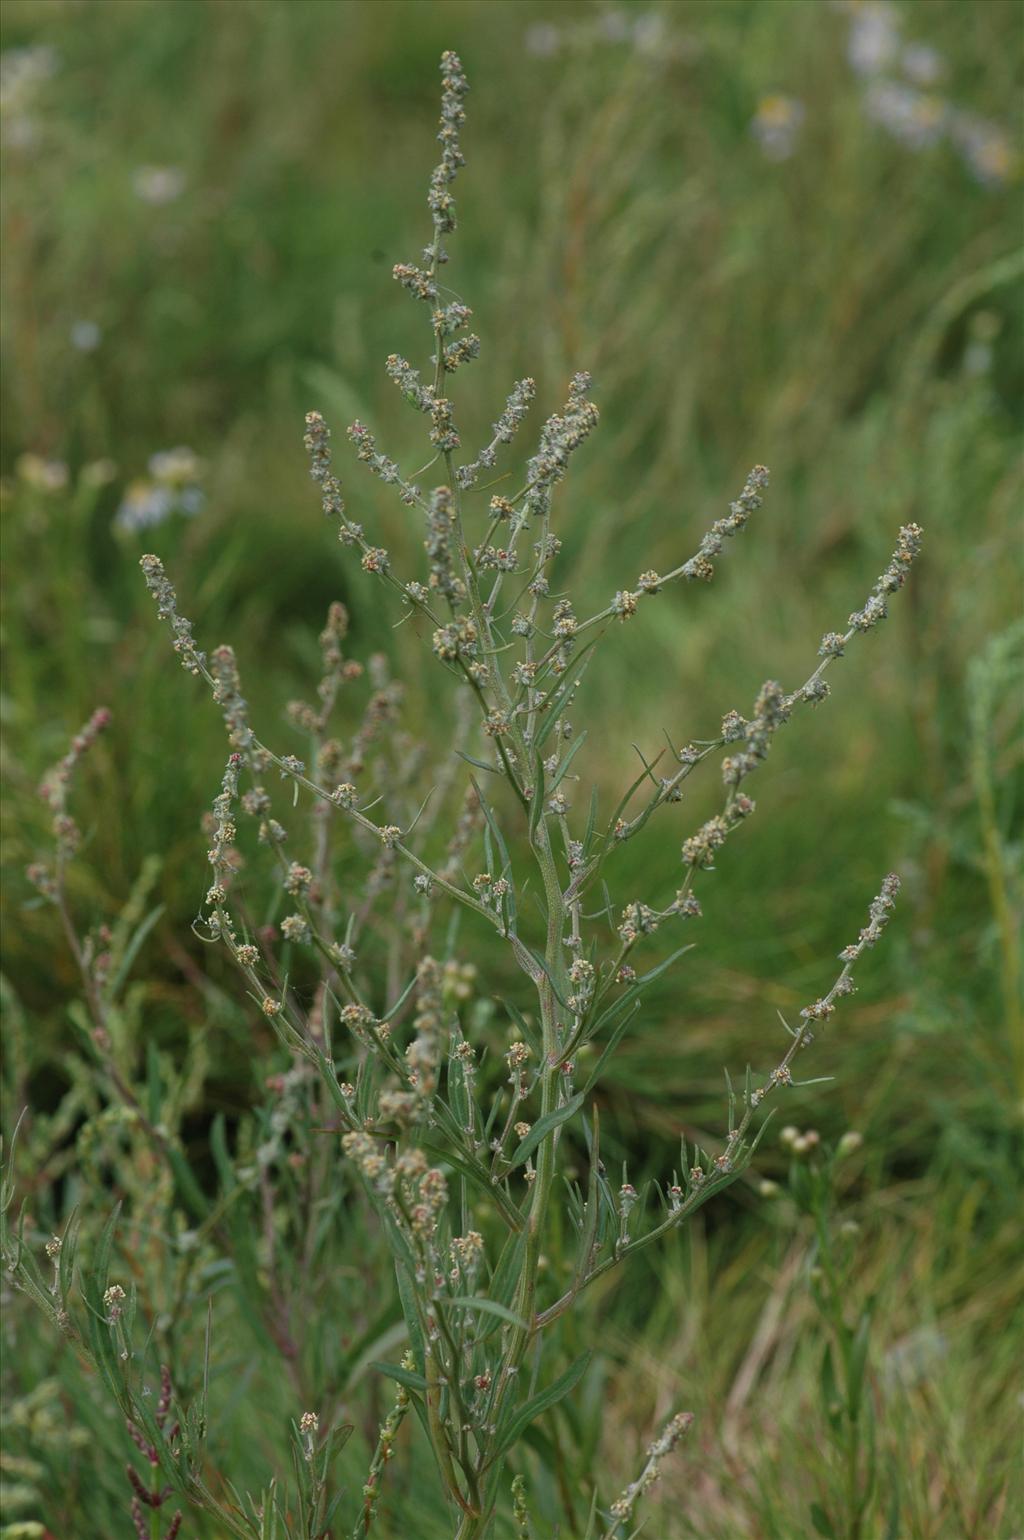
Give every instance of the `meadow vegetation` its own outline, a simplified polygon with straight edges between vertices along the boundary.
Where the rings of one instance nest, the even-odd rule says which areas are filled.
[[[786,1020],[833,984],[832,961],[888,870],[903,879],[898,912],[812,1052],[818,1086],[791,1089],[740,1179],[670,1235],[595,1281],[558,1323],[560,1359],[531,1367],[542,1386],[581,1362],[580,1381],[524,1431],[501,1494],[495,1536],[580,1536],[643,1471],[647,1448],[676,1413],[695,1419],[635,1514],[655,1537],[955,1540],[1020,1534],[1020,1144],[1024,1065],[1019,949],[1022,749],[1020,144],[1012,137],[1021,22],[1012,4],[436,5],[7,3],[3,37],[4,1127],[10,1220],[58,1300],[72,1247],[45,1252],[76,1212],[79,1262],[94,1273],[104,1249],[145,1360],[154,1420],[132,1436],[94,1366],[6,1275],[1,1535],[131,1535],[133,1496],[151,1531],[221,1539],[223,1524],[174,1498],[150,1511],[148,1444],[206,1392],[210,1465],[257,1499],[278,1472],[297,1534],[307,1438],[352,1423],[330,1464],[330,1489],[354,1515],[373,1466],[373,1536],[447,1540],[453,1525],[424,1431],[405,1407],[386,1463],[379,1439],[409,1336],[387,1246],[294,1055],[198,921],[210,883],[208,810],[225,767],[225,728],[204,687],[177,669],[138,568],[155,551],[205,646],[232,641],[251,712],[279,753],[307,758],[309,724],[287,703],[310,698],[326,664],[317,637],[333,602],[348,610],[344,655],[367,666],[339,687],[339,737],[352,738],[371,699],[387,700],[388,732],[367,747],[371,778],[409,802],[405,772],[425,764],[445,783],[453,738],[479,758],[477,727],[444,711],[430,632],[389,606],[320,512],[302,440],[308,410],[324,413],[350,513],[404,573],[422,561],[422,521],[358,464],[343,427],[367,422],[405,469],[423,461],[423,420],[405,409],[382,363],[391,353],[425,366],[423,317],[389,274],[421,249],[439,54],[454,46],[472,84],[451,274],[483,341],[457,405],[464,444],[483,444],[514,379],[536,381],[520,464],[583,369],[602,417],[558,492],[559,560],[582,616],[693,552],[759,460],[772,467],[771,491],[708,584],[673,584],[620,627],[579,689],[587,772],[606,818],[646,755],[717,736],[726,709],[748,713],[764,679],[806,680],[819,640],[869,594],[902,526],[923,525],[927,543],[889,618],[830,671],[831,701],[796,713],[757,776],[758,809],[702,883],[695,949],[651,982],[595,1097],[608,1181],[644,1192],[679,1165],[679,1143],[722,1151],[724,1068],[767,1067]],[[431,934],[445,1009],[500,1062],[516,1036],[506,1010],[529,981],[496,928],[445,912]],[[615,895],[675,891],[682,842],[721,808],[722,780],[709,767],[657,827],[618,851]],[[72,938],[50,898],[57,803],[37,788],[88,721],[67,794],[82,843],[59,859]],[[339,843],[335,868],[387,970],[393,872],[368,894],[357,851]],[[285,917],[267,862],[250,851],[236,877],[253,935]],[[651,972],[682,943],[666,924],[644,947]],[[577,1243],[567,1222],[541,1261],[554,1277]],[[315,825],[274,773],[274,795],[299,830]],[[589,1134],[570,1139],[585,1188]],[[92,1298],[93,1329],[116,1311]]]

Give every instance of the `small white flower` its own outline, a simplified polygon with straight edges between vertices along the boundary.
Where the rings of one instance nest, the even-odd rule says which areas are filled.
[[[613,43],[625,42],[629,39],[630,31],[630,19],[624,11],[615,10],[606,12],[601,17],[599,23],[599,30],[606,41]]]
[[[0,107],[14,118],[29,106],[39,85],[55,74],[59,65],[59,56],[54,48],[44,45],[7,49],[0,56]]]
[[[996,186],[1006,182],[1014,171],[1014,156],[1007,136],[997,124],[966,112],[953,112],[949,124],[950,137],[975,180],[985,186]]]
[[[805,114],[805,108],[799,100],[783,95],[772,95],[762,99],[750,125],[750,130],[767,158],[773,160],[784,160],[793,154]]]
[[[172,449],[154,453],[147,462],[151,479],[141,479],[129,484],[115,518],[116,527],[130,531],[137,531],[160,524],[175,512],[194,517],[204,506],[204,495],[197,483],[203,471],[202,463],[190,448],[179,446]]]
[[[168,517],[174,508],[174,498],[168,488],[156,486],[146,481],[137,481],[129,485],[115,516],[115,523],[119,528],[130,531],[138,531],[158,525]]]
[[[641,53],[654,54],[662,48],[666,40],[666,30],[664,17],[655,11],[639,15],[633,25],[633,40],[636,50]]]
[[[88,353],[96,350],[99,346],[102,339],[102,332],[97,323],[91,320],[84,319],[75,322],[70,329],[70,339],[74,347],[79,351]]]
[[[900,60],[903,72],[914,84],[921,86],[933,85],[944,76],[946,69],[945,61],[939,52],[929,45],[922,43],[909,44],[903,49]]]
[[[182,486],[197,482],[201,476],[202,468],[199,459],[191,449],[185,446],[178,446],[172,449],[155,453],[149,459],[148,468],[151,475],[156,481],[173,486]]]
[[[154,206],[164,206],[177,200],[185,190],[186,180],[184,172],[178,167],[140,166],[134,172],[132,180],[133,191],[139,200]]]
[[[894,62],[898,48],[898,20],[893,6],[880,0],[863,5],[853,8],[847,47],[848,62],[855,72],[862,75],[876,75]]]
[[[865,97],[865,110],[868,116],[907,147],[916,151],[931,147],[941,139],[946,127],[948,116],[948,106],[942,98],[920,92],[914,88],[895,81],[884,80],[872,83]]]
[[[62,492],[69,484],[69,467],[61,460],[46,460],[32,453],[27,453],[20,456],[16,464],[17,473],[24,482],[35,489],[47,492]]]

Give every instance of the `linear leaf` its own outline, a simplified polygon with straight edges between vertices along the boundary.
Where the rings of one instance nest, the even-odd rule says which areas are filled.
[[[164,912],[166,906],[162,902],[149,912],[136,929],[130,940],[108,989],[109,998],[113,1000],[117,998],[138,953],[147,936]]]
[[[583,1376],[592,1357],[589,1351],[583,1354],[556,1380],[544,1390],[531,1397],[515,1414],[501,1432],[491,1463],[513,1446],[532,1421],[553,1406],[571,1391]]]
[[[587,1095],[597,1083],[606,1064],[617,1047],[619,1042],[640,1008],[640,1002],[636,1001],[633,1008],[613,1030],[589,1076],[583,1090],[583,1095]]]
[[[523,1163],[551,1131],[572,1118],[583,1104],[585,1093],[579,1092],[562,1106],[536,1120],[511,1157],[511,1170]]]
[[[448,1303],[478,1310],[484,1313],[496,1316],[512,1325],[525,1330],[529,1329],[528,1323],[510,1309],[494,1300],[478,1296],[455,1296]]]
[[[546,719],[540,727],[535,739],[536,748],[540,749],[553,729],[559,717],[561,706],[567,695],[577,687],[589,665],[591,652],[599,639],[598,634],[578,652],[556,687],[550,691],[538,708],[540,712],[546,712]]]
[[[511,1228],[518,1230],[522,1228],[522,1218],[511,1199],[491,1181],[489,1170],[478,1162],[475,1163],[462,1153],[454,1151],[449,1147],[436,1144],[430,1141],[424,1141],[422,1146],[425,1151],[456,1169],[479,1189],[485,1192],[491,1200],[497,1204],[506,1222]]]
[[[427,1389],[427,1382],[424,1376],[406,1369],[402,1366],[376,1360],[372,1360],[368,1366],[409,1389],[425,1393]]]
[[[583,729],[573,742],[566,754],[549,788],[550,792],[554,792],[566,775],[571,764],[572,760],[587,738],[587,730]]]

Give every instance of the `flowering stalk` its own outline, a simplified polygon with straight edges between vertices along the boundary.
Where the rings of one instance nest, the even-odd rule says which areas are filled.
[[[399,1384],[394,1405],[381,1427],[377,1444],[363,1489],[364,1506],[352,1534],[352,1540],[364,1540],[369,1533],[375,1517],[379,1500],[381,1478],[388,1462],[394,1457],[394,1440],[411,1404],[409,1392],[403,1385]],[[411,1353],[406,1353],[401,1365],[409,1374],[415,1370],[415,1359]]]
[[[67,869],[82,845],[82,834],[68,807],[74,776],[80,761],[112,721],[110,709],[100,706],[74,737],[66,755],[41,778],[39,796],[53,812],[54,864],[32,862],[25,875],[43,898],[55,906],[65,938],[79,974],[91,1023],[91,1043],[119,1100],[162,1156],[166,1158],[172,1145],[164,1130],[151,1121],[112,1053],[116,1034],[111,972],[115,963],[114,935],[105,923],[92,935],[82,936],[67,893]]]
[[[632,1520],[636,1504],[650,1489],[659,1478],[661,1461],[671,1453],[690,1428],[694,1420],[693,1413],[683,1412],[673,1417],[659,1438],[649,1446],[644,1465],[638,1478],[627,1487],[611,1505],[611,1525],[606,1531],[604,1540],[615,1540]]]

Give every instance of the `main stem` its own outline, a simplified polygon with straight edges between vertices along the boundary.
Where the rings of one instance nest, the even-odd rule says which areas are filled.
[[[524,1259],[514,1309],[521,1324],[512,1327],[498,1381],[498,1388],[489,1421],[500,1430],[502,1409],[508,1399],[535,1330],[537,1278],[548,1209],[555,1172],[555,1154],[558,1132],[554,1129],[539,1145],[532,1199],[526,1225]],[[558,1040],[557,999],[550,980],[563,981],[562,939],[565,920],[565,907],[547,827],[542,818],[532,844],[544,885],[547,909],[546,974],[537,986],[542,1021],[543,1061],[541,1069],[541,1117],[555,1110],[558,1092],[558,1075],[562,1057]],[[478,1516],[463,1514],[455,1540],[482,1540],[492,1517],[503,1461],[492,1452],[493,1445],[483,1447],[476,1469],[479,1476],[486,1478],[482,1485],[482,1513]]]

